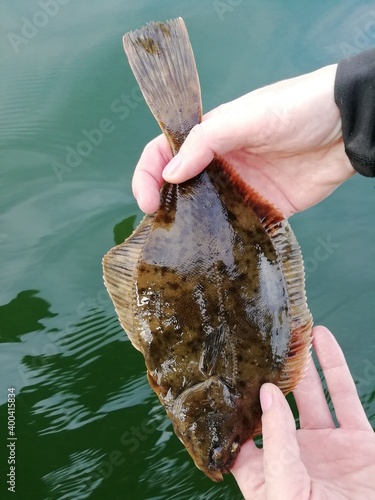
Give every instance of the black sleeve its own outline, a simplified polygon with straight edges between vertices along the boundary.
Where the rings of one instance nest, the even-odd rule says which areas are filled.
[[[371,49],[350,58],[341,60],[338,65],[335,83],[335,101],[340,111],[342,122],[342,132],[346,153],[355,170],[366,177],[375,177],[375,49]]]

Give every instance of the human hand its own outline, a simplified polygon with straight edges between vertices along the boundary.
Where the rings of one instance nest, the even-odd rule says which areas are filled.
[[[252,440],[244,444],[231,471],[243,493],[245,499],[295,500],[316,499],[345,499],[362,500],[375,498],[375,435],[362,406],[342,351],[333,336],[326,328],[320,326],[313,329],[313,344],[326,381],[339,426],[336,428],[327,404],[318,373],[311,357],[305,377],[294,392],[295,399],[300,413],[300,429],[296,431],[293,415],[285,398],[279,389],[271,384],[263,385],[260,393],[263,412],[262,422],[263,430],[263,449],[258,449]]]
[[[133,192],[141,209],[147,213],[153,213],[159,206],[159,192],[164,180],[174,183],[182,182],[196,175],[208,165],[215,154],[229,161],[246,182],[267,199],[287,217],[310,207],[323,199],[354,173],[353,169],[345,153],[342,139],[340,113],[334,101],[334,83],[337,65],[331,65],[314,72],[274,84],[251,92],[231,102],[224,104],[204,115],[202,123],[194,127],[171,163],[172,154],[166,139],[162,134],[146,146],[135,171],[133,179]]]

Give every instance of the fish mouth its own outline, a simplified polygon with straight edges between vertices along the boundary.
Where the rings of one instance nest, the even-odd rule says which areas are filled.
[[[229,468],[227,471],[227,469],[222,471],[216,470],[206,470],[208,469],[204,470],[205,473],[211,480],[215,482],[219,482],[223,481],[223,477],[222,472],[224,473],[229,473]]]
[[[225,464],[218,466],[212,463],[208,465],[208,468],[205,468],[204,471],[207,476],[214,481],[217,482],[223,481],[223,474],[230,474],[230,470],[232,467],[235,461],[238,454],[237,452],[236,456],[231,456],[227,461]]]
[[[210,479],[215,482],[219,482],[223,481],[223,474],[230,474],[230,470],[234,463],[234,459],[230,459],[224,464],[219,466],[212,463],[208,464],[200,464],[195,461],[195,465]]]
[[[210,458],[206,473],[210,477],[215,481],[223,481],[222,474],[229,474],[232,467],[239,453],[241,448],[240,441],[240,436],[238,436],[232,443],[230,450],[224,451],[226,450],[219,446],[211,449],[210,454]]]
[[[223,474],[230,474],[230,470],[233,464],[234,460],[229,460],[230,464],[226,464],[222,466],[219,468],[214,468],[208,467],[210,468],[204,470],[205,474],[212,480],[216,482],[219,482],[223,481]]]

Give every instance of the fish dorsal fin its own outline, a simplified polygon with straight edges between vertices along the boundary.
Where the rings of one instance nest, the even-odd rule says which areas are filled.
[[[131,235],[121,244],[109,250],[103,259],[103,272],[104,282],[108,292],[113,302],[121,324],[135,348],[142,351],[141,346],[139,341],[139,337],[134,327],[134,311],[136,292],[136,275],[138,268],[138,264],[144,245],[152,226],[154,216],[147,215]]]
[[[139,29],[125,34],[123,38],[123,46],[133,72],[149,107],[167,138],[174,154],[178,151],[192,127],[201,121],[202,110],[200,88],[198,76],[192,49],[185,24],[181,17],[164,23],[158,22],[151,22]]]

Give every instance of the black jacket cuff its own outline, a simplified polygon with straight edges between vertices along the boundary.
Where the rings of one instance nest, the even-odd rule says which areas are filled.
[[[335,101],[340,111],[342,123],[342,134],[346,153],[354,169],[364,176],[375,177],[375,49],[371,49],[350,58],[341,60],[338,65],[335,82]]]

